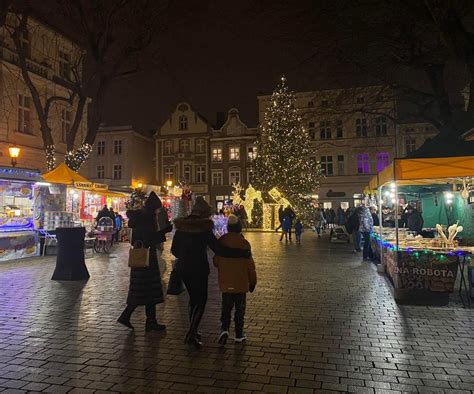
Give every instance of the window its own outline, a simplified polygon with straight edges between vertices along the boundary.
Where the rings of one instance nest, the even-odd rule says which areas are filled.
[[[188,120],[186,116],[185,115],[181,115],[179,118],[179,130],[188,130]]]
[[[69,54],[63,51],[59,50],[59,76],[64,79],[69,80],[70,78],[70,64],[71,60]]]
[[[322,100],[321,103],[321,107],[326,108],[330,105],[329,104],[328,100]]]
[[[365,118],[359,118],[357,119],[356,120],[356,133],[357,137],[367,137],[367,122]]]
[[[229,148],[229,159],[232,161],[236,161],[240,160],[240,147],[238,146],[233,146]]]
[[[205,140],[203,139],[197,139],[196,142],[196,152],[199,153],[205,153],[206,151]]]
[[[97,177],[98,179],[102,179],[105,178],[105,169],[104,165],[101,165],[97,166]]]
[[[118,180],[122,179],[122,165],[114,165],[113,168],[113,178],[114,180]]]
[[[413,136],[406,136],[405,139],[405,145],[406,153],[408,154],[415,151],[416,149],[416,138]]]
[[[357,157],[357,173],[360,174],[368,174],[369,172],[369,156],[366,152],[362,154],[358,154]]]
[[[205,166],[196,166],[196,183],[205,183],[206,181],[206,175]]]
[[[241,179],[240,174],[241,176],[241,173],[239,169],[231,169],[229,172],[229,184],[233,184],[240,183]]]
[[[215,162],[222,162],[222,148],[213,148],[212,151],[212,161]]]
[[[67,135],[69,134],[71,123],[71,112],[67,109],[62,109],[61,112],[61,142],[64,142],[63,143],[67,141]]]
[[[321,160],[320,161],[323,172],[326,176],[330,176],[333,175],[333,163],[332,156],[321,156]]]
[[[100,156],[105,154],[105,141],[98,141],[97,144],[97,155]]]
[[[382,95],[377,95],[376,97],[376,101],[379,102],[383,102],[384,100],[384,96]]]
[[[323,121],[321,122],[320,123],[320,139],[331,139],[331,135],[330,122],[328,121]]]
[[[168,140],[164,142],[164,154],[167,155],[172,154],[173,152],[173,141],[169,140]]]
[[[189,140],[187,139],[184,139],[180,140],[180,152],[185,153],[185,152],[189,152]]]
[[[253,180],[253,173],[252,168],[248,168],[247,171],[247,184],[251,184]]]
[[[308,130],[310,138],[313,140],[316,138],[315,131],[315,122],[309,122],[308,125]]]
[[[257,147],[255,146],[248,146],[247,149],[247,157],[249,161],[250,161],[254,160],[257,156]]]
[[[114,140],[114,154],[118,155],[122,154],[122,140]]]
[[[174,180],[174,168],[172,167],[165,167],[164,170],[164,181],[170,181]]]
[[[338,155],[337,158],[338,171],[338,175],[345,175],[345,159],[344,155]]]
[[[212,171],[212,185],[219,186],[219,185],[223,185],[223,172],[221,171]]]
[[[364,97],[357,97],[356,102],[359,104],[363,104],[365,101]]]
[[[379,172],[389,165],[389,153],[387,152],[380,152],[376,153],[377,168],[377,172]]]
[[[311,108],[315,107],[314,106],[314,102],[313,101],[309,101],[308,103],[308,107]]]
[[[26,55],[26,56],[30,56],[30,34],[27,30],[23,30],[21,31],[20,32],[20,47],[25,51]]]
[[[343,138],[343,124],[342,120],[337,120],[336,123],[336,138]]]
[[[382,116],[383,117],[377,117],[376,120],[375,130],[376,136],[380,137],[381,136],[386,136],[387,134],[387,123],[386,118]]]
[[[31,99],[28,97],[23,95],[19,95],[18,110],[18,131],[23,133],[32,134],[30,116]]]
[[[183,169],[183,175],[184,179],[187,184],[191,183],[191,166],[189,165],[185,165]]]

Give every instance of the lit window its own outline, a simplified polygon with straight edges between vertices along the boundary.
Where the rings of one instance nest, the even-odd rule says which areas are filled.
[[[219,185],[223,185],[223,172],[221,171],[212,171],[212,185],[219,186]]]
[[[376,136],[386,136],[387,134],[387,121],[385,117],[377,117],[376,120],[375,128]]]
[[[114,154],[118,154],[116,155],[122,154],[122,140],[114,140]]]
[[[31,106],[31,99],[28,97],[23,95],[19,95],[18,110],[18,131],[20,132],[29,134],[32,133],[31,126],[30,116]]]
[[[369,162],[369,156],[366,152],[362,154],[358,154],[357,157],[357,173],[360,174],[369,174],[370,169]]]
[[[174,179],[174,168],[172,167],[164,167],[164,181],[173,181]]]
[[[377,154],[376,152],[377,170],[379,172],[380,172],[386,167],[389,165],[389,153],[387,152],[378,152]]]
[[[118,180],[122,179],[122,165],[114,165],[113,168],[113,178],[114,180]]]
[[[331,135],[330,122],[328,121],[323,121],[321,122],[320,123],[320,139],[331,139]]]
[[[196,144],[196,152],[199,153],[205,153],[206,151],[205,140],[203,139],[197,139]]]
[[[336,123],[336,138],[343,138],[343,124],[342,120],[337,120]]]
[[[213,148],[212,151],[212,161],[215,162],[222,162],[222,148]]]
[[[240,183],[241,179],[241,173],[239,169],[231,169],[229,172],[229,184],[235,184]]]
[[[196,166],[196,183],[205,183],[206,181],[206,173],[205,166]]]
[[[188,120],[186,116],[184,115],[183,115],[179,117],[179,130],[188,130]]]
[[[356,120],[356,133],[357,137],[367,137],[367,122],[365,118],[359,118],[357,119]]]
[[[338,175],[345,175],[345,159],[344,155],[338,155],[337,157],[338,171]]]
[[[104,165],[100,165],[98,166],[97,167],[97,178],[101,179],[105,178],[105,169]]]
[[[98,141],[97,144],[97,155],[100,156],[105,154],[105,141]]]
[[[185,165],[183,169],[183,175],[184,179],[187,184],[191,183],[191,166],[189,165]]]
[[[321,161],[320,159],[321,167],[323,172],[326,176],[330,176],[333,175],[333,160],[332,156],[321,156]]]
[[[61,112],[61,142],[65,143],[66,141],[67,143],[67,136],[69,133],[71,125],[71,112],[67,109],[62,109]]]
[[[247,157],[249,161],[250,161],[254,160],[257,156],[257,147],[255,146],[248,146],[247,149]]]
[[[309,122],[308,125],[308,130],[310,138],[310,139],[314,140],[316,137],[316,135],[315,122]]]
[[[229,148],[229,157],[231,161],[236,161],[240,160],[240,147],[238,146],[233,146]]]
[[[186,153],[184,152],[189,152],[189,148],[190,144],[188,139],[184,139],[180,140],[180,152]]]
[[[406,136],[405,139],[405,143],[406,153],[408,154],[415,151],[416,149],[416,138],[413,136]]]
[[[164,144],[164,154],[167,155],[172,154],[173,152],[173,141],[170,140],[166,140]]]
[[[60,50],[59,53],[59,76],[64,79],[69,80],[70,78],[70,69],[71,59],[69,54],[65,52]]]

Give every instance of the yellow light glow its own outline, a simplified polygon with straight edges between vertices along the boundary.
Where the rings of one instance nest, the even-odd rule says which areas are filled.
[[[21,150],[21,148],[14,146],[8,148],[10,157],[13,159],[15,159],[19,157]]]
[[[143,184],[142,183],[138,183],[137,186],[137,187],[141,189],[143,186]]]
[[[171,187],[173,183],[171,180],[167,180],[166,183],[167,187]]]

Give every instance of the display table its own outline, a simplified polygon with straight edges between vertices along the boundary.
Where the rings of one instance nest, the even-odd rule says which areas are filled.
[[[56,229],[56,235],[58,243],[58,251],[55,270],[53,275],[52,280],[66,280],[70,281],[79,280],[86,280],[90,278],[85,262],[84,250],[85,228],[83,227],[77,227],[73,228],[60,228]]]

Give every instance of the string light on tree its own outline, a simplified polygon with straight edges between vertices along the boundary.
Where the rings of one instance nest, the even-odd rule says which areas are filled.
[[[65,157],[65,161],[69,168],[77,172],[85,161],[87,160],[89,156],[92,151],[93,147],[92,145],[87,143],[83,143],[78,149],[72,151],[68,151]]]
[[[45,147],[46,155],[46,162],[48,171],[50,171],[54,169],[56,165],[55,150],[55,146],[53,145],[49,145]]]
[[[295,106],[295,94],[291,92],[286,84],[286,78],[282,77],[270,100],[271,105],[267,108],[260,130],[260,134],[257,143],[257,156],[253,163],[253,171],[256,187],[260,190],[267,193],[275,187],[285,196],[299,215],[308,216],[311,208],[311,195],[319,188],[320,180],[323,176],[320,164],[316,162],[309,135]]]

